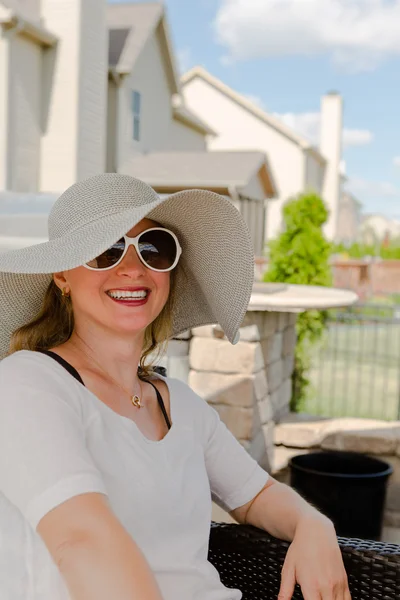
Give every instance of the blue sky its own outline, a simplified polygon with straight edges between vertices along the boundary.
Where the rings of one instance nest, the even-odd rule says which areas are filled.
[[[280,114],[285,121],[315,142],[318,136],[318,114],[321,95],[334,89],[344,97],[344,157],[349,188],[363,203],[365,213],[378,212],[400,220],[400,0],[165,0],[174,47],[182,71],[199,63],[235,90],[250,97],[269,112]]]

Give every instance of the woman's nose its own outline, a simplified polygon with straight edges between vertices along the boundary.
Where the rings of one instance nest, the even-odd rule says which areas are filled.
[[[146,268],[142,261],[140,259],[134,247],[130,246],[127,251],[123,259],[117,268],[119,273],[123,274],[124,271],[129,272],[136,271],[140,271],[141,273],[145,272]]]

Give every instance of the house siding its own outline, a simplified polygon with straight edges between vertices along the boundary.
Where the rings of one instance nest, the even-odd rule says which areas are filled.
[[[117,87],[113,80],[108,80],[108,87],[107,110],[107,132],[106,155],[106,172],[116,172],[117,168],[116,143],[117,123]]]
[[[41,126],[41,92],[42,48],[22,35],[14,35],[10,40],[10,77],[8,83],[10,87],[10,103],[8,115],[9,121],[9,166],[8,189],[21,192],[27,192],[36,191],[38,186],[40,166]]]
[[[170,145],[169,150],[172,151],[207,151],[207,143],[206,136],[196,131],[175,119],[171,120],[171,127],[169,139]]]
[[[274,237],[280,230],[282,223],[282,206],[286,200],[304,189],[304,151],[295,143],[245,109],[206,81],[199,78],[195,78],[183,86],[183,94],[188,106],[217,133],[217,137],[209,139],[208,148],[212,150],[260,150],[266,153],[278,192],[277,199],[268,203],[268,214],[266,220],[266,234],[268,238]]]
[[[267,200],[265,200],[265,192],[258,173],[255,173],[246,186],[241,190],[241,194],[249,199],[245,200],[241,199],[241,212],[248,226],[253,240],[255,255],[260,257],[263,253],[266,221],[267,217]]]
[[[206,143],[205,136],[195,131],[174,119],[172,104],[172,92],[168,81],[167,72],[158,30],[156,30],[148,39],[130,75],[124,78],[120,86],[114,92],[109,86],[109,110],[113,108],[114,101],[116,106],[116,119],[115,124],[111,115],[108,116],[108,145],[112,138],[116,137],[115,148],[117,170],[121,171],[135,153],[170,151],[201,151],[206,150]],[[141,97],[140,124],[140,139],[137,141],[133,139],[132,91],[139,92]],[[108,149],[108,156],[107,169],[111,166],[111,150]]]
[[[133,154],[140,152],[161,151],[169,149],[170,134],[170,125],[172,117],[171,95],[157,33],[155,32],[147,41],[137,61],[131,74],[125,78],[118,92],[118,168],[123,166]],[[141,96],[140,129],[140,141],[134,141],[132,133],[133,129],[132,96],[133,91],[139,92]]]
[[[104,171],[106,164],[106,131],[107,97],[108,51],[107,47],[106,10],[105,3],[97,0],[84,0],[81,4],[80,41],[79,107],[78,122],[78,152],[77,179],[81,180]]]
[[[321,196],[322,196],[323,185],[324,179],[324,167],[313,155],[306,153],[305,156],[305,181],[304,188],[314,192]]]
[[[10,75],[9,67],[10,55],[9,51],[10,47],[9,38],[0,26],[0,189],[6,189],[8,185],[9,159],[9,154],[8,149],[10,136],[9,135],[9,120],[8,116],[10,91],[9,83]]]

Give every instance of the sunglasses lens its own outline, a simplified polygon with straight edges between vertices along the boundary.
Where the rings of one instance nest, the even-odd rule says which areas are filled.
[[[100,255],[87,263],[88,266],[93,268],[100,269],[104,269],[112,266],[116,264],[123,254],[125,247],[125,242],[124,238],[122,238],[114,244],[108,249]]]
[[[162,271],[170,269],[176,260],[178,250],[176,242],[173,236],[168,231],[158,230],[152,230],[143,232],[139,239],[139,250],[142,258],[149,268],[150,268]]]

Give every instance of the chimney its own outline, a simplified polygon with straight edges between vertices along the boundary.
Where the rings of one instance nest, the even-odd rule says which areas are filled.
[[[41,0],[41,13],[43,25],[59,38],[55,48],[44,52],[42,88],[42,125],[40,191],[61,191],[77,181],[81,180],[105,170],[105,151],[107,96],[108,52],[108,39],[106,23],[106,0]]]
[[[339,205],[341,193],[341,181],[342,139],[343,115],[343,101],[341,96],[336,92],[330,92],[322,97],[321,104],[320,150],[322,154],[327,161],[323,186],[323,192],[322,196],[329,211],[329,218],[324,227],[324,233],[329,240],[334,241],[337,235]]]

